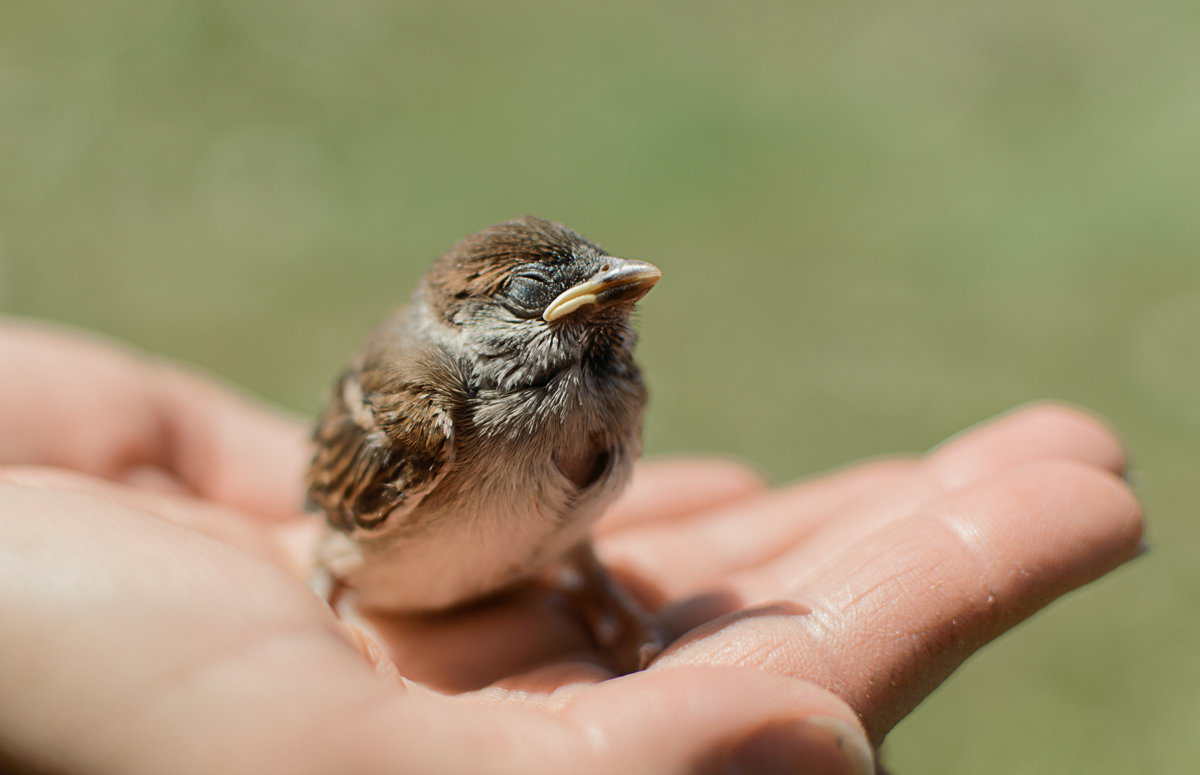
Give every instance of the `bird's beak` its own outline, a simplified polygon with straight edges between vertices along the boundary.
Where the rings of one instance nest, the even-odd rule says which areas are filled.
[[[604,305],[619,302],[633,303],[644,296],[662,276],[661,270],[647,262],[629,259],[606,257],[600,270],[586,281],[566,290],[550,303],[543,313],[544,321],[551,322],[568,315],[582,307],[593,304]]]

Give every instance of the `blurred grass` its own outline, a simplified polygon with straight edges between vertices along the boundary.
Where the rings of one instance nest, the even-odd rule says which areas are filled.
[[[0,308],[79,324],[206,367],[300,412],[313,412],[329,379],[371,322],[406,295],[431,258],[475,228],[527,211],[567,222],[616,252],[656,260],[667,279],[644,304],[642,358],[654,390],[646,437],[650,454],[717,450],[747,457],[781,480],[875,453],[925,448],[965,425],[1026,400],[1052,395],[1085,404],[1110,417],[1125,433],[1151,522],[1151,556],[1062,603],[972,661],[889,738],[888,755],[899,773],[1192,772],[1200,758],[1200,571],[1194,476],[1200,456],[1200,47],[1194,45],[1200,6],[1177,2],[849,3],[461,3],[277,0],[11,4],[0,5]]]

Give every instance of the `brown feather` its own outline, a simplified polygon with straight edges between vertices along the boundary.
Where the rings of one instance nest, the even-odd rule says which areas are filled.
[[[429,367],[432,357],[397,334],[404,329],[386,324],[378,329],[361,354],[360,361],[335,384],[329,404],[319,420],[314,435],[318,447],[306,477],[310,499],[325,512],[332,526],[343,531],[378,529],[391,515],[397,523],[438,483],[453,456],[453,399]],[[445,363],[436,373],[445,375]]]
[[[516,267],[530,262],[567,263],[582,249],[590,250],[599,256],[603,250],[574,231],[557,223],[531,216],[522,216],[515,219],[488,227],[463,239],[434,262],[426,277],[429,305],[444,319],[449,321],[466,300],[494,295]]]

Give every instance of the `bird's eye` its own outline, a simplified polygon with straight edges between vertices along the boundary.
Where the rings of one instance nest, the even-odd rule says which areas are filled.
[[[522,274],[514,276],[510,279],[504,291],[504,295],[508,303],[507,306],[516,314],[525,318],[531,318],[540,315],[553,298],[553,291],[544,280],[536,276]]]

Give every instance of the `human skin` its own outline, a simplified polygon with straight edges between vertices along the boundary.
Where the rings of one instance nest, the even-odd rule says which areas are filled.
[[[1142,523],[1139,505],[1121,477],[1123,448],[1106,424],[1078,410],[1055,404],[1028,406],[964,432],[922,457],[876,460],[775,489],[741,464],[718,460],[670,460],[642,464],[628,493],[598,527],[598,550],[644,602],[664,616],[674,642],[648,670],[612,680],[573,612],[556,592],[537,586],[445,615],[338,620],[302,581],[317,523],[300,509],[301,475],[309,454],[305,423],[256,404],[207,378],[83,334],[26,322],[0,322],[0,676],[0,766],[54,772],[688,772],[784,765],[814,773],[862,771],[867,739],[875,744],[972,652],[1067,591],[1107,572],[1139,553]]]

